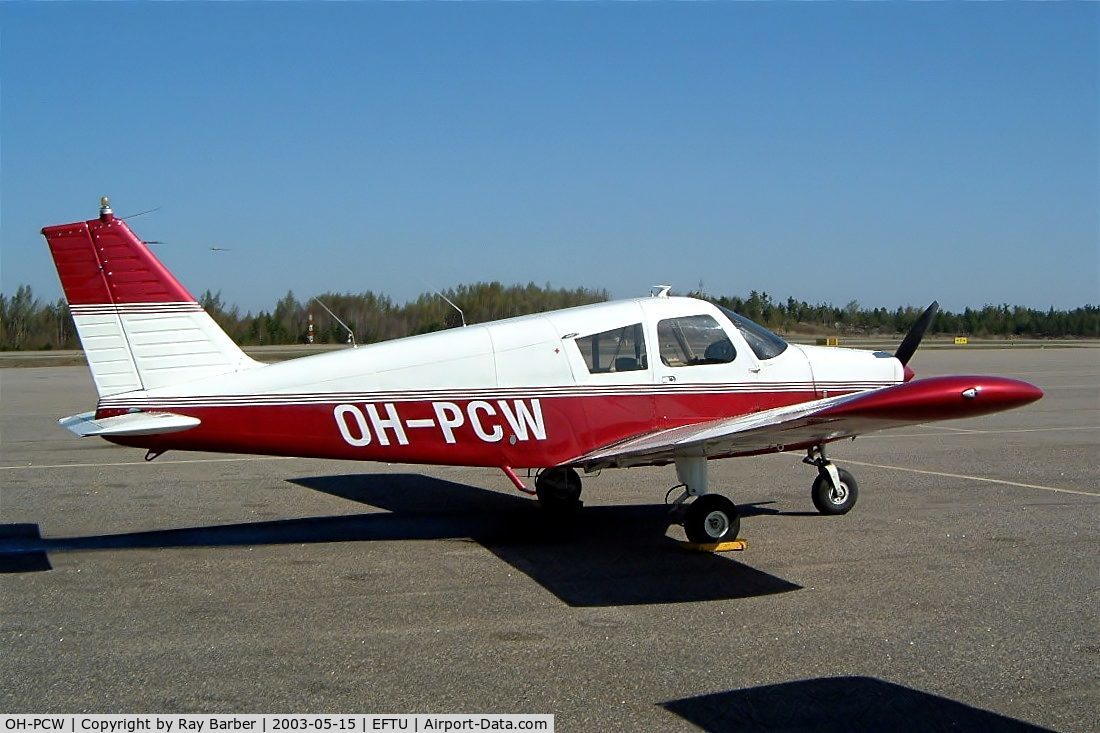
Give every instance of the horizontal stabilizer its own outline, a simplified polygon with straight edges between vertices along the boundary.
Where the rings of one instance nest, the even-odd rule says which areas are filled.
[[[166,412],[144,412],[130,413],[107,418],[95,419],[95,412],[87,412],[57,420],[59,424],[79,436],[102,436],[100,437],[151,435],[179,432],[198,426],[201,422],[198,418]]]

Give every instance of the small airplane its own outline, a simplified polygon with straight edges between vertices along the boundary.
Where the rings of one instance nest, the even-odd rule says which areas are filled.
[[[793,345],[743,316],[703,300],[670,296],[668,286],[657,287],[650,297],[601,303],[480,324],[267,364],[250,359],[223,331],[122,220],[115,217],[105,196],[97,219],[43,228],[100,398],[95,410],[58,420],[73,433],[146,449],[148,461],[171,449],[407,463],[495,467],[554,516],[568,515],[581,507],[581,471],[674,463],[680,494],[673,502],[691,542],[712,544],[736,538],[740,525],[736,504],[710,487],[707,463],[712,459],[802,450],[817,473],[810,495],[821,514],[840,515],[852,510],[858,496],[857,480],[826,457],[827,444],[871,432],[932,421],[971,417],[1022,406],[1042,398],[1041,389],[1020,380],[991,376],[945,376],[916,380],[908,364],[939,307],[933,302],[893,353]],[[515,469],[536,469],[533,491]]]

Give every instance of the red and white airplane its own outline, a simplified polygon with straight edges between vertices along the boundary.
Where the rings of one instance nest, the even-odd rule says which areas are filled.
[[[939,306],[933,302],[894,353],[793,345],[738,314],[698,299],[671,296],[662,287],[651,297],[569,308],[263,365],[244,354],[103,199],[98,219],[43,228],[100,397],[96,410],[58,421],[74,433],[147,449],[149,460],[168,450],[192,450],[411,463],[496,467],[553,513],[566,513],[580,506],[580,470],[673,464],[683,493],[678,499],[688,539],[706,544],[734,538],[740,529],[737,508],[708,484],[709,459],[799,450],[819,473],[812,487],[813,502],[823,514],[844,514],[857,502],[855,477],[826,459],[825,444],[879,430],[937,420],[971,417],[1025,405],[1042,397],[1040,389],[1023,381],[992,376],[950,376],[916,380],[907,365]],[[516,468],[538,469],[533,493],[516,474]]]

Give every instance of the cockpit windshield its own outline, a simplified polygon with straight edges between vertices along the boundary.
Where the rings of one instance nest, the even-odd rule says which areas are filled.
[[[773,358],[781,354],[787,349],[788,345],[785,341],[764,327],[722,306],[718,306],[719,310],[723,313],[740,332],[758,359],[765,360]]]

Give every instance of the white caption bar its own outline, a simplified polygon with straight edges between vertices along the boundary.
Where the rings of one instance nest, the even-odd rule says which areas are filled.
[[[123,715],[63,714],[51,715],[19,714],[15,715],[0,715],[0,733],[212,733],[216,731],[235,733],[364,733],[375,731],[449,732],[454,731],[533,731],[554,733],[554,716],[550,714],[458,714],[326,715],[303,714],[299,715],[218,714],[206,715],[128,714]]]

